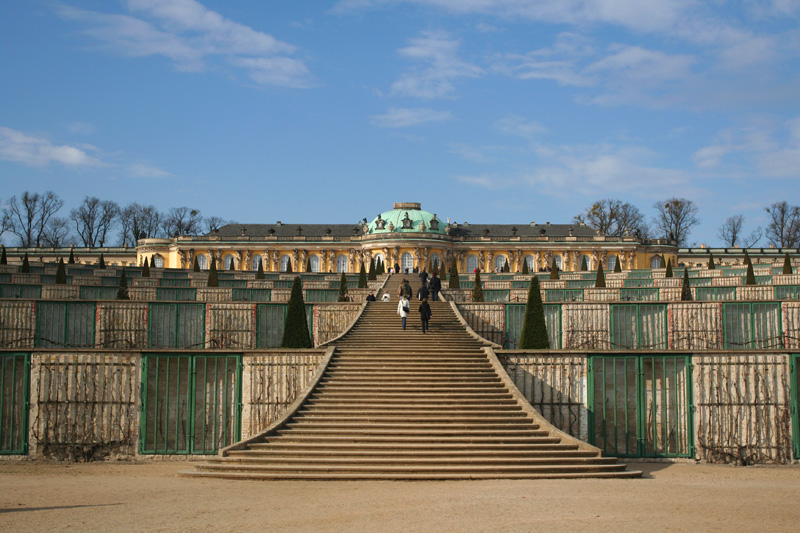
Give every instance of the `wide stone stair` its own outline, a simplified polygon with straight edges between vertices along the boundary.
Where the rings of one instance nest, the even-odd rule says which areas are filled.
[[[278,427],[245,446],[196,465],[195,470],[181,473],[190,476],[265,479],[364,479],[427,480],[512,478],[639,477],[641,472],[628,470],[613,458],[604,458],[597,449],[560,433],[540,418],[537,424],[530,408],[509,387],[510,381],[502,378],[484,350],[487,344],[469,335],[447,302],[431,302],[433,316],[429,333],[422,334],[416,300],[412,300],[407,329],[402,331],[397,309],[397,289],[402,276],[394,275],[383,289],[392,295],[391,302],[371,302],[353,328],[335,342],[335,352],[319,383],[303,405]]]

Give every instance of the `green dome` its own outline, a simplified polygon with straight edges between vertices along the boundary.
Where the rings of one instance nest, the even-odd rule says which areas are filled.
[[[368,234],[380,234],[394,232],[403,232],[407,233],[418,232],[445,234],[446,222],[442,222],[436,215],[421,209],[421,203],[394,203],[394,209],[380,214],[368,224]],[[435,229],[432,229],[431,221],[434,221],[433,225]],[[424,222],[424,231],[420,226]]]

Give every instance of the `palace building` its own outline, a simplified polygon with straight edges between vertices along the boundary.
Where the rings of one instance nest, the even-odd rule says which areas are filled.
[[[361,266],[379,258],[388,268],[397,264],[403,273],[432,268],[448,269],[454,261],[459,272],[500,271],[507,265],[509,272],[521,272],[525,261],[530,272],[546,270],[554,264],[562,271],[578,271],[584,259],[589,270],[596,269],[599,264],[611,271],[618,261],[623,269],[661,268],[670,259],[676,264],[677,248],[672,241],[639,239],[633,236],[614,237],[605,235],[583,224],[522,223],[518,224],[473,224],[441,219],[437,214],[423,210],[420,203],[395,203],[392,209],[379,214],[369,222],[365,219],[355,224],[285,224],[279,221],[273,224],[229,224],[210,234],[199,236],[181,236],[170,239],[143,239],[137,245],[137,264],[143,264],[146,257],[154,267],[173,268],[192,268],[196,259],[200,270],[209,268],[212,257],[223,270],[250,271],[257,270],[260,262],[267,272],[296,272],[358,272]]]

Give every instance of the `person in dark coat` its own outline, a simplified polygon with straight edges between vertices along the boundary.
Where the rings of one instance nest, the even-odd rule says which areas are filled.
[[[429,321],[432,315],[431,309],[428,303],[427,298],[423,298],[421,303],[419,306],[419,310],[421,318],[422,328],[422,332],[425,333],[429,328]]]
[[[420,281],[423,286],[426,286],[428,282],[428,276],[429,278],[427,271],[423,267],[423,269],[419,275]]]
[[[433,273],[430,282],[429,288],[431,296],[431,301],[438,301],[438,294],[441,289],[441,281],[435,273]]]
[[[376,297],[374,296],[373,291],[369,291],[369,293],[367,297],[366,296],[366,301],[376,301]]]
[[[418,291],[418,300],[421,301],[428,298],[429,294],[428,288],[423,284]]]
[[[402,287],[402,292],[405,297],[409,300],[412,298],[412,294],[413,294],[411,285],[410,284],[407,279],[404,279]]]

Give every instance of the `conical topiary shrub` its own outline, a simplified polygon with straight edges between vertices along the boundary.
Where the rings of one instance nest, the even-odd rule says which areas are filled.
[[[521,274],[525,275],[529,274],[528,261],[523,259],[522,264],[523,262]]]
[[[7,265],[7,256],[5,246],[2,246],[2,252],[0,255],[0,265]]]
[[[752,264],[748,262],[745,283],[745,285],[756,285],[756,281]]]
[[[560,279],[559,270],[555,258],[553,258],[551,268],[550,275],[550,279],[556,280]]]
[[[784,260],[782,271],[782,274],[786,275],[790,275],[793,273],[792,264],[791,266],[791,261],[788,251],[785,255]]]
[[[460,289],[460,279],[455,260],[451,264],[450,268],[449,283],[449,289]]]
[[[312,273],[313,271],[311,264],[310,258],[309,256],[306,260],[306,273]]]
[[[359,273],[358,284],[358,288],[367,288],[367,277],[366,270],[364,262],[362,262],[361,265]]]
[[[621,262],[619,257],[617,257],[614,263],[614,270],[613,268],[614,273],[622,273],[622,271]]]
[[[713,254],[711,254],[710,253],[708,262],[707,267],[710,270],[714,270],[715,268],[715,264],[713,256]]]
[[[684,269],[684,273],[682,285],[681,298],[682,301],[689,301],[693,300],[689,279],[688,268]]]
[[[58,265],[55,278],[55,284],[66,284],[67,281],[66,276],[66,271],[63,259],[59,259]]]
[[[526,308],[519,345],[520,349],[549,349],[550,345],[544,313],[539,280],[538,276],[534,275],[531,280],[528,295]]]
[[[744,255],[744,261],[743,259],[744,265],[751,265],[751,260],[747,251],[748,250],[745,250]]]
[[[301,278],[299,276],[294,278],[290,298],[288,302],[283,334],[281,344],[281,348],[298,348],[300,349],[313,347],[309,332],[307,317],[303,298]]]
[[[370,261],[368,276],[368,280],[373,281],[377,279],[377,267],[376,258],[373,256]]]
[[[286,268],[285,272],[288,273],[293,273],[292,263],[291,259],[288,259],[286,264]]]
[[[472,293],[472,302],[483,302],[484,298],[482,288],[482,283],[480,275],[480,270],[477,270],[475,274],[474,283],[474,287]]]
[[[150,277],[150,271],[148,258],[145,258],[144,263],[142,269],[141,277],[148,278]]]
[[[198,263],[198,258],[196,255],[193,260],[193,264],[192,268],[193,272],[200,272],[199,261]]]
[[[587,263],[586,256],[582,256],[581,258],[580,271],[588,271],[588,267]]]
[[[99,269],[105,269],[106,267],[106,265],[104,259],[103,253],[101,253],[97,265]]]
[[[68,260],[69,265],[70,264],[75,264],[75,260],[74,253],[72,248],[70,248],[70,252]]]
[[[120,278],[118,290],[116,296],[116,300],[129,300],[128,288],[127,283],[127,277],[125,269],[123,268]]]
[[[256,279],[261,280],[265,279],[265,275],[263,265],[263,261],[259,261],[258,263],[258,267],[256,275]]]
[[[674,277],[671,259],[668,259],[665,276],[665,278],[672,278]]]
[[[216,262],[215,258],[212,257],[211,265],[209,270],[207,286],[210,287],[218,287],[219,285],[218,275],[217,271]]]
[[[344,302],[348,301],[348,286],[346,276],[344,272],[341,272],[340,283],[338,299],[339,302]]]
[[[20,273],[30,273],[30,265],[28,255],[29,254],[25,253],[20,269]]]
[[[605,278],[602,263],[599,263],[598,266],[595,283],[595,288],[605,288],[606,286]]]

